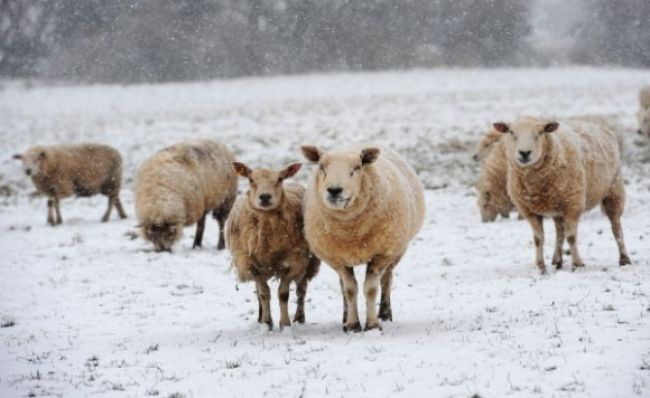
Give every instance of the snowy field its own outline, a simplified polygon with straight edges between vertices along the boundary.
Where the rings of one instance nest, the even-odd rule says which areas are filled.
[[[389,396],[482,397],[650,397],[650,144],[634,133],[638,87],[650,83],[649,71],[586,69],[452,70],[293,77],[184,84],[71,87],[0,82],[0,397],[50,396],[171,397],[385,397]],[[229,145],[242,160],[254,166],[278,166],[300,159],[299,144],[313,142],[329,148],[350,141],[377,141],[393,146],[413,163],[427,188],[427,215],[424,227],[396,270],[393,293],[393,320],[380,331],[347,335],[341,331],[342,304],[337,276],[326,264],[309,288],[305,325],[264,333],[258,326],[253,284],[238,284],[227,252],[216,252],[217,228],[212,219],[208,224],[203,249],[190,250],[194,229],[189,227],[173,254],[152,253],[150,246],[136,236],[131,182],[139,164],[159,148],[188,137],[213,137]],[[597,209],[583,216],[578,243],[587,267],[574,273],[566,269],[541,277],[533,264],[534,252],[529,225],[515,218],[481,225],[472,184],[479,172],[471,157],[475,143],[491,122],[524,114],[567,116],[582,113],[603,113],[617,117],[626,130],[625,176],[629,198],[623,224],[633,266],[618,268],[618,253],[606,219]],[[125,186],[122,195],[130,219],[99,223],[106,204],[103,197],[62,201],[63,226],[46,227],[46,206],[11,155],[31,145],[95,140],[117,147],[125,159]],[[546,258],[550,264],[554,230],[547,221]],[[276,323],[280,316],[274,282],[272,309]]]

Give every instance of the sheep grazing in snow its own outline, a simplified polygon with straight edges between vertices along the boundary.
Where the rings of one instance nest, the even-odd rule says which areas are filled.
[[[299,323],[305,323],[304,302],[309,281],[319,272],[320,260],[311,253],[303,232],[303,202],[305,190],[303,186],[293,183],[283,184],[284,180],[295,175],[301,167],[300,163],[292,164],[281,170],[260,169],[252,170],[242,163],[234,162],[233,167],[240,176],[249,179],[249,189],[247,193],[237,198],[226,224],[226,241],[241,281],[255,281],[258,295],[259,313],[258,322],[266,324],[270,330],[273,326],[270,308],[270,290],[268,284],[270,278],[275,277],[280,280],[278,291],[281,312],[280,327],[289,326],[288,304],[290,283],[295,281],[297,296],[297,307],[293,321]]]
[[[193,140],[179,143],[161,150],[144,162],[137,175],[135,187],[135,207],[143,237],[154,244],[156,251],[170,251],[173,244],[181,238],[183,226],[197,224],[193,247],[201,246],[205,224],[206,215],[211,212],[218,222],[220,227],[218,249],[224,249],[223,228],[235,198],[237,187],[237,177],[231,166],[234,156],[224,145],[210,140]]]
[[[621,265],[630,264],[630,259],[626,251],[620,219],[624,209],[625,193],[621,171],[620,146],[617,132],[612,129],[613,124],[606,122],[604,118],[590,117],[572,118],[561,122],[531,117],[523,117],[510,124],[500,122],[494,124],[495,129],[505,134],[504,140],[508,161],[508,193],[523,217],[527,219],[533,230],[536,253],[536,264],[543,274],[546,270],[543,255],[544,234],[543,229],[543,216],[553,217],[556,229],[556,244],[552,263],[559,269],[562,265],[562,246],[565,236],[570,246],[573,267],[584,266],[577,247],[577,226],[581,214],[600,204],[611,223],[613,234],[618,245]]]
[[[499,214],[504,218],[508,218],[511,211],[514,210],[514,205],[510,199],[507,192],[507,162],[505,148],[504,144],[500,140],[503,134],[495,130],[490,130],[479,143],[477,153],[473,158],[482,162],[481,172],[476,187],[479,193],[479,197],[477,202],[481,215],[482,222],[493,222]]]
[[[327,262],[339,275],[344,299],[344,331],[361,331],[357,306],[357,283],[352,269],[356,265],[367,263],[366,278],[364,283],[367,311],[366,330],[380,328],[376,306],[376,298],[381,282],[381,296],[379,314],[380,320],[392,320],[390,293],[393,270],[407,249],[409,243],[422,226],[425,212],[423,188],[414,171],[401,157],[391,150],[369,145],[328,152],[324,152],[313,146],[302,146],[302,152],[308,160],[319,165],[314,171],[307,188],[305,210],[305,234],[311,249],[319,258]]]
[[[638,133],[646,136],[650,138],[650,86],[643,88],[640,92],[639,97],[640,107],[637,113],[638,127],[639,125]]]
[[[86,197],[100,194],[108,196],[108,207],[101,220],[107,222],[114,205],[117,209],[119,216],[123,219],[127,217],[122,207],[119,197],[122,175],[122,159],[118,151],[108,146],[88,143],[89,144],[46,146],[36,146],[29,149],[24,154],[16,154],[13,158],[22,160],[25,173],[30,176],[37,190],[48,198],[47,202],[48,208],[47,222],[51,225],[57,225],[63,223],[60,211],[60,200],[72,196]]]

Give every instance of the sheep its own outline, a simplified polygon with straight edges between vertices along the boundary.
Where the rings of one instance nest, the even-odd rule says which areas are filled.
[[[38,192],[47,196],[47,223],[52,226],[61,224],[60,200],[71,196],[84,197],[92,196],[100,193],[108,197],[108,207],[100,221],[108,222],[113,206],[117,209],[119,217],[123,219],[127,217],[119,198],[122,176],[122,159],[118,151],[108,146],[90,143],[73,145],[34,146],[22,154],[15,154],[12,158],[22,160],[25,173],[30,176]]]
[[[373,145],[359,145],[339,150],[325,152],[314,146],[306,145],[301,147],[304,158],[317,165],[310,178],[305,200],[305,234],[310,247],[317,257],[329,264],[339,275],[343,296],[343,331],[361,332],[357,306],[357,284],[353,270],[354,266],[367,263],[364,291],[367,309],[365,330],[380,328],[376,306],[376,298],[381,282],[381,294],[379,317],[383,321],[392,320],[390,292],[394,269],[405,252],[410,242],[422,226],[425,212],[423,187],[413,169],[396,153],[389,149]]]
[[[621,159],[618,135],[612,128],[613,124],[605,122],[604,118],[588,117],[568,119],[562,122],[532,117],[522,117],[510,125],[502,122],[494,123],[494,128],[504,134],[508,164],[508,193],[522,215],[532,226],[536,251],[536,264],[543,275],[546,271],[543,255],[544,234],[543,229],[543,216],[553,217],[556,230],[556,241],[552,264],[558,269],[562,267],[562,245],[565,237],[570,246],[573,267],[584,267],[577,246],[577,227],[581,214],[600,204],[610,221],[619,252],[619,262],[620,266],[632,263],[625,247],[620,218],[624,210],[625,192],[621,170]]]
[[[303,232],[303,201],[305,190],[303,186],[295,183],[283,184],[284,180],[295,175],[301,167],[301,163],[294,163],[280,170],[262,169],[252,170],[243,163],[233,161],[233,167],[239,176],[249,179],[249,189],[247,193],[238,197],[226,223],[226,243],[233,256],[233,262],[241,282],[252,281],[256,283],[258,299],[258,322],[268,326],[269,331],[274,327],[270,310],[270,292],[268,281],[272,276],[280,279],[278,291],[281,313],[279,325],[281,329],[289,325],[288,304],[290,283],[295,281],[298,305],[292,322],[305,323],[304,303],[308,282],[319,272],[320,260],[311,253]]]
[[[482,161],[481,171],[476,187],[479,193],[479,197],[477,202],[481,215],[482,222],[493,222],[499,214],[505,218],[509,218],[510,212],[514,209],[514,205],[510,199],[507,192],[507,162],[504,144],[500,140],[502,134],[492,128],[479,143],[477,154],[473,158]]]
[[[159,151],[143,163],[136,177],[135,189],[135,205],[142,236],[153,243],[156,251],[171,251],[172,245],[181,238],[183,226],[197,224],[193,248],[201,247],[206,216],[210,211],[219,224],[220,231],[217,249],[221,251],[225,246],[223,232],[224,224],[236,196],[237,184],[237,177],[231,166],[234,157],[230,150],[220,143],[209,140],[190,140],[173,145]]]
[[[638,132],[639,134],[648,136],[650,139],[650,86],[644,88],[640,91],[639,98],[640,107],[637,113],[638,127],[639,125]]]

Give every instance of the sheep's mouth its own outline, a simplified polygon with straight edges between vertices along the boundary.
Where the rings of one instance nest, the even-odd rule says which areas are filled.
[[[338,197],[334,198],[328,198],[327,201],[332,207],[340,208],[343,209],[347,207],[350,201],[350,198],[343,198]]]

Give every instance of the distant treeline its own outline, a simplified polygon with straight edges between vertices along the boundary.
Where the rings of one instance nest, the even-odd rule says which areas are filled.
[[[0,76],[107,82],[171,81],[258,75],[332,71],[445,66],[514,66],[553,63],[552,54],[537,54],[529,41],[531,0],[0,0]],[[570,55],[572,61],[587,63],[612,63],[630,66],[650,66],[650,0],[593,0],[588,2],[583,24],[576,27],[576,39]]]

